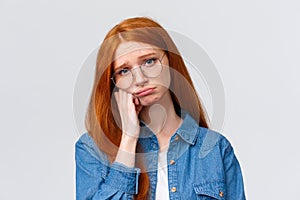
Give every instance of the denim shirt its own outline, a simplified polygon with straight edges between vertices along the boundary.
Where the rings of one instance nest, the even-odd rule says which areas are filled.
[[[168,172],[169,196],[171,200],[182,200],[199,199],[207,200],[211,199],[228,200],[244,200],[245,198],[243,182],[241,170],[239,164],[232,147],[226,138],[217,132],[199,126],[189,114],[183,112],[183,122],[171,138],[167,154]],[[76,150],[75,154],[76,164],[76,199],[79,200],[132,199],[139,189],[138,181],[141,170],[138,168],[131,168],[117,162],[110,164],[106,155],[96,145],[88,133],[84,133],[79,139],[76,144]],[[154,200],[157,181],[157,170],[159,146],[156,136],[145,124],[141,128],[140,138],[138,139],[137,156],[142,156],[146,164],[146,168],[150,182],[150,186],[149,199]]]

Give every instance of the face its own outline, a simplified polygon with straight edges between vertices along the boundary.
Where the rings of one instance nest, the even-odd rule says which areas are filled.
[[[141,105],[148,106],[160,101],[170,91],[168,90],[170,83],[170,73],[168,65],[168,59],[164,51],[152,45],[138,42],[127,41],[121,43],[116,50],[113,65],[115,82],[118,82],[119,86],[125,86],[121,89],[129,93],[131,93],[134,97],[139,98]]]

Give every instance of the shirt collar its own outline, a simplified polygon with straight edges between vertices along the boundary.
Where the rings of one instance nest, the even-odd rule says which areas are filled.
[[[172,136],[171,141],[175,138],[177,134],[186,142],[190,144],[194,145],[197,138],[198,127],[199,127],[197,123],[185,110],[181,110],[181,117],[183,120],[182,124],[180,126],[177,130],[175,134]],[[150,130],[146,124],[142,121],[140,121],[141,129],[140,138],[145,138],[149,137],[149,133],[151,135],[153,135],[152,131]]]
[[[183,120],[182,124],[181,125],[177,130],[176,133],[185,141],[190,144],[194,145],[197,138],[198,126],[198,125],[196,122],[186,111],[182,110],[181,113]]]

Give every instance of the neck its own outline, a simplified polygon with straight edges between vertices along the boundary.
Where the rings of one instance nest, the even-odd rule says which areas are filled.
[[[174,107],[170,94],[171,93],[167,93],[164,98],[162,98],[160,102],[157,102],[157,103],[150,106],[144,107],[140,114],[140,117],[156,135],[159,141],[161,149],[162,148],[167,144],[168,144],[170,138],[181,124],[182,120],[176,113]]]

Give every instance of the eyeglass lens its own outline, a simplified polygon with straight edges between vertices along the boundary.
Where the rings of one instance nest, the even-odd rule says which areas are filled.
[[[145,61],[137,68],[131,69],[126,68],[122,69],[119,70],[115,72],[112,78],[113,81],[118,88],[124,89],[128,88],[132,84],[134,76],[133,75],[133,70],[137,69],[139,68],[142,72],[144,76],[151,78],[153,78],[159,76],[162,70],[162,65],[161,60],[160,60],[157,58],[152,58]]]

